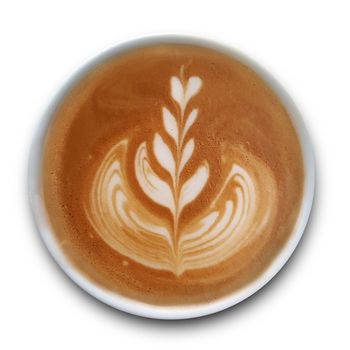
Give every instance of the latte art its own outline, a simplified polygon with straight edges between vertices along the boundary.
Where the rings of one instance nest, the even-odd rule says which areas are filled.
[[[193,202],[205,189],[210,173],[210,168],[206,160],[186,179],[183,175],[183,171],[195,151],[196,140],[187,136],[204,106],[190,110],[186,109],[188,103],[201,89],[202,79],[194,76],[185,81],[173,75],[170,80],[170,89],[172,98],[177,104],[177,115],[173,115],[164,105],[162,109],[163,130],[155,131],[152,147],[153,154],[159,164],[168,174],[167,178],[162,178],[152,167],[152,162],[149,157],[146,142],[141,143],[136,152],[134,160],[134,170],[138,184],[145,194],[155,203],[168,209],[172,216],[171,222],[154,214],[139,202],[131,188],[124,170],[127,159],[126,152],[128,145],[128,138],[118,142],[109,152],[103,160],[94,179],[89,202],[86,208],[89,218],[95,229],[105,242],[120,253],[144,265],[152,268],[172,271],[176,275],[180,275],[186,270],[204,268],[218,263],[234,254],[247,244],[253,237],[262,233],[273,212],[277,200],[276,185],[271,172],[261,161],[251,155],[251,168],[245,169],[239,164],[240,158],[235,159],[229,146],[222,156],[228,170],[224,175],[223,183],[208,209],[188,222],[185,226],[180,227],[182,210]],[[171,144],[167,144],[160,134],[165,132],[170,136]]]
[[[45,139],[42,167],[42,191],[46,212],[59,247],[75,268],[95,284],[112,293],[146,303],[161,305],[183,305],[208,303],[234,293],[252,282],[266,270],[288,240],[296,222],[303,192],[303,161],[298,138],[284,106],[267,84],[252,70],[231,56],[201,46],[162,44],[133,49],[107,59],[93,68],[70,89],[57,106]]]

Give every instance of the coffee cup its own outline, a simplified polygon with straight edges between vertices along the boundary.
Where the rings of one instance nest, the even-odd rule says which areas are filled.
[[[291,256],[305,229],[313,201],[315,170],[311,143],[300,114],[289,96],[271,75],[248,57],[224,45],[200,38],[173,35],[140,38],[117,45],[94,58],[77,71],[60,90],[45,113],[33,142],[29,164],[29,194],[32,211],[42,239],[56,262],[71,279],[92,296],[117,309],[139,316],[162,319],[183,319],[208,315],[230,307],[249,297],[271,280]]]

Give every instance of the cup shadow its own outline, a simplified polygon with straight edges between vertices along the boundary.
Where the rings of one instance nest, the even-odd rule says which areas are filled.
[[[32,230],[40,249],[43,253],[44,258],[55,272],[64,282],[71,291],[77,294],[91,307],[97,312],[103,313],[112,320],[127,323],[133,326],[156,330],[163,329],[169,331],[176,331],[180,330],[183,332],[191,331],[205,327],[209,327],[212,323],[225,322],[229,319],[234,320],[240,317],[240,315],[247,312],[256,306],[264,300],[264,295],[276,292],[276,290],[283,281],[288,278],[288,274],[293,272],[293,268],[297,268],[295,262],[305,256],[311,242],[312,234],[311,236],[312,226],[317,219],[318,211],[319,183],[317,178],[315,186],[314,200],[309,219],[300,242],[287,262],[272,280],[268,282],[265,286],[248,298],[238,304],[227,309],[213,314],[196,318],[181,320],[160,320],[140,317],[116,309],[98,300],[86,292],[73,282],[63,271],[53,259],[39,235],[37,229],[33,215],[29,215],[32,226]],[[29,201],[27,201],[28,213],[31,212],[29,205]]]

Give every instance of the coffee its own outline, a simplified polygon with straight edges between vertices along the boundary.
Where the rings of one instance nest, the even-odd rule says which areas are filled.
[[[146,46],[113,56],[93,68],[71,88],[57,107],[45,139],[41,178],[44,202],[56,239],[67,258],[91,281],[113,292],[144,302],[161,305],[195,304],[209,302],[229,294],[257,278],[269,265],[291,234],[300,208],[304,180],[303,161],[299,141],[285,108],[267,84],[251,69],[239,61],[223,53],[196,45],[161,44]]]

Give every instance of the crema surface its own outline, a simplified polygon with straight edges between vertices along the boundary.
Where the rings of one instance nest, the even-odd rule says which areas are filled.
[[[87,278],[110,291],[151,304],[172,305],[206,303],[227,295],[252,281],[266,269],[291,234],[300,208],[304,178],[302,154],[298,138],[285,108],[267,84],[250,68],[231,57],[210,49],[191,45],[164,44],[135,49],[108,59],[92,69],[63,98],[56,110],[46,136],[42,166],[42,190],[46,208],[56,239],[66,256]]]

